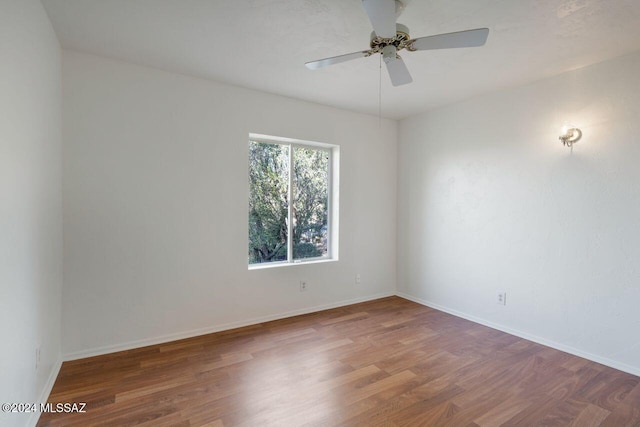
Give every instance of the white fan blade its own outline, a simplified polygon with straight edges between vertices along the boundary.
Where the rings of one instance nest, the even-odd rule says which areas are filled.
[[[371,22],[376,35],[383,38],[392,38],[396,36],[396,7],[395,0],[362,0],[364,8]]]
[[[313,70],[325,67],[331,65],[340,63],[359,58],[368,56],[369,51],[361,51],[333,57],[323,59],[309,62],[305,63],[305,66],[309,69]]]
[[[481,29],[476,29],[450,33],[424,37],[415,39],[411,45],[415,50],[427,50],[440,49],[455,48],[476,47],[484,45],[487,39],[489,32],[489,28],[479,28]]]
[[[403,60],[399,56],[395,58],[397,59],[385,63],[393,86],[398,86],[410,83],[413,81],[411,76]]]

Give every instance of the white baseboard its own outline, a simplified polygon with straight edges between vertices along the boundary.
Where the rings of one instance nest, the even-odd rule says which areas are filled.
[[[411,301],[464,319],[531,341],[586,359],[590,360],[633,375],[640,376],[640,369],[620,362],[596,355],[553,341],[499,324],[471,315],[419,298],[400,292],[396,292],[396,295]]]
[[[344,300],[333,303],[321,305],[270,315],[259,317],[241,321],[222,324],[214,326],[176,333],[159,336],[151,338],[127,342],[119,344],[106,346],[65,354],[63,358],[66,361],[74,360],[122,351],[184,339],[257,324],[325,310],[378,299],[395,295],[395,292],[387,292],[354,299]]]
[[[49,376],[41,392],[37,403],[46,403],[56,380],[60,371],[62,364],[62,358],[58,357],[52,368]],[[30,417],[26,425],[30,427],[35,427],[40,417],[41,413],[36,411],[31,413]]]

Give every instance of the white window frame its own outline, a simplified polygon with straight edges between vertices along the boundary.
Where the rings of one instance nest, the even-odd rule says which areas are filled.
[[[289,177],[288,196],[289,204],[288,209],[287,240],[287,260],[267,263],[248,264],[249,270],[270,268],[306,264],[338,261],[339,184],[339,162],[340,150],[339,145],[260,134],[250,133],[248,142],[258,142],[270,144],[277,144],[290,146],[289,153]],[[309,148],[329,152],[327,188],[328,205],[327,220],[327,255],[313,258],[293,259],[293,201],[293,147]]]

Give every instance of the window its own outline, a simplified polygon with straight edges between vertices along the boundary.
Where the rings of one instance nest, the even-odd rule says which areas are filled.
[[[251,134],[249,142],[249,163],[248,262],[250,266],[286,264],[335,258],[333,231],[334,210],[337,203],[333,199],[332,185],[338,180],[332,175],[337,159],[337,147],[323,144]]]

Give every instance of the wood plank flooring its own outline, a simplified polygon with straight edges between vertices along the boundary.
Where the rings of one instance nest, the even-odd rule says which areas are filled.
[[[640,378],[395,297],[144,348],[64,363],[48,402],[87,402],[87,413],[43,413],[37,426],[216,426],[441,426],[464,427],[516,426],[552,426],[605,427],[640,426]]]

